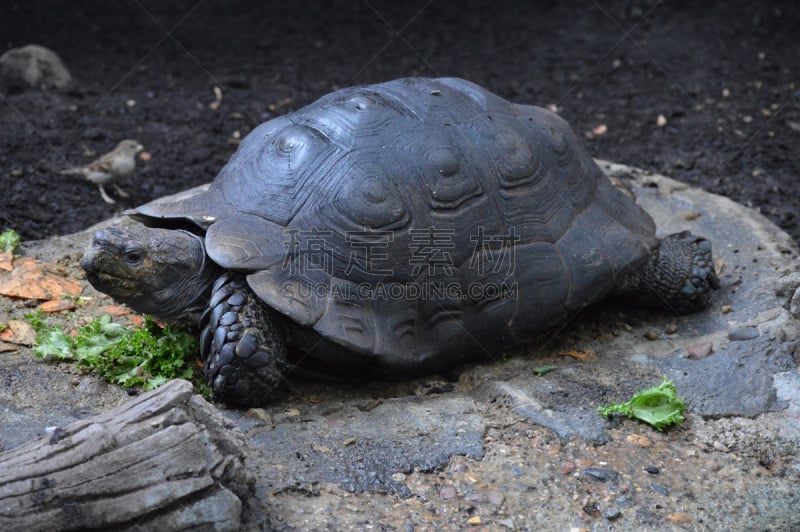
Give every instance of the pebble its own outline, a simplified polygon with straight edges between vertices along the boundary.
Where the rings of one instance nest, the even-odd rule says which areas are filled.
[[[571,462],[564,462],[562,465],[562,475],[567,475],[571,474],[574,470],[575,469],[575,465]]]
[[[486,493],[486,498],[492,505],[497,506],[501,506],[504,501],[504,497],[503,493],[498,490],[491,490]]]
[[[657,332],[653,331],[648,331],[644,333],[644,337],[649,340],[653,341],[658,339],[659,338],[659,334]]]
[[[457,494],[455,488],[451,486],[445,486],[439,489],[439,495],[442,500],[450,500],[456,497]]]
[[[632,498],[628,497],[620,497],[615,500],[615,504],[620,507],[625,508],[626,508],[633,505],[634,504],[634,500]]]
[[[575,460],[576,467],[585,468],[589,467],[593,465],[593,461],[591,459],[579,458]]]
[[[692,518],[688,514],[681,512],[675,512],[665,515],[665,518],[673,523],[681,525],[687,525],[692,522]]]
[[[656,475],[660,473],[660,469],[657,466],[649,465],[644,468],[644,469],[647,473],[651,474]]]
[[[494,522],[498,523],[497,524],[513,530],[515,528],[513,519],[508,518],[506,519],[500,519]]]
[[[617,508],[613,507],[607,510],[604,514],[605,518],[611,521],[615,520],[621,517],[622,515],[621,511]]]
[[[582,471],[584,475],[594,480],[603,482],[608,481],[612,482],[617,480],[618,476],[618,472],[614,470],[608,469],[591,468],[587,468]]]
[[[661,484],[657,483],[650,483],[650,488],[654,491],[665,496],[669,496],[669,492],[668,488]]]
[[[482,524],[482,520],[480,516],[473,516],[467,519],[467,524],[472,525],[478,525]]]
[[[517,466],[514,466],[512,469],[512,473],[516,476],[520,476],[524,475],[525,472],[524,471],[521,467]]]
[[[708,343],[698,344],[689,346],[686,348],[688,353],[688,358],[692,360],[700,360],[707,357],[712,353],[713,349],[713,344],[709,342]]]
[[[651,440],[645,436],[636,434],[631,434],[626,436],[626,440],[629,444],[644,448],[650,447],[652,444]]]
[[[734,341],[743,341],[753,339],[759,336],[759,332],[756,327],[748,326],[739,327],[731,331],[728,336],[729,340]]]

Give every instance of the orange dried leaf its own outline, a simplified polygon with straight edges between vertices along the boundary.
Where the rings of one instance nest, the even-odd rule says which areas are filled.
[[[558,352],[557,355],[560,356],[567,356],[579,360],[584,361],[594,356],[594,350],[573,350],[566,352]]]
[[[120,305],[109,305],[105,307],[104,306],[103,311],[108,314],[115,317],[119,317],[128,315],[132,313],[132,311],[130,308]]]
[[[9,320],[7,323],[7,327],[0,332],[0,340],[14,344],[21,345],[30,346],[34,345],[36,335],[31,325],[25,321],[19,320]]]
[[[58,298],[63,295],[79,296],[83,290],[80,281],[64,277],[55,271],[55,266],[47,265],[37,261],[31,262],[21,260],[22,264],[15,268],[9,278],[0,283],[0,295],[27,299],[42,300],[50,300]]]
[[[129,319],[130,323],[135,326],[141,328],[144,324],[144,320],[143,316],[134,314],[131,314],[128,319]]]
[[[44,302],[37,306],[36,309],[46,313],[52,313],[73,310],[76,308],[76,304],[73,301],[65,299],[58,299]]]
[[[13,262],[14,260],[13,253],[9,251],[10,252],[4,252],[0,253],[0,270],[13,271]]]

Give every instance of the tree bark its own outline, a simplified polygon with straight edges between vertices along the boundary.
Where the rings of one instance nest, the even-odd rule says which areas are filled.
[[[101,415],[74,423],[15,449],[0,454],[0,531],[131,530],[239,530],[243,501],[252,491],[252,482],[244,467],[245,437],[211,405],[194,392],[188,381],[176,380]]]

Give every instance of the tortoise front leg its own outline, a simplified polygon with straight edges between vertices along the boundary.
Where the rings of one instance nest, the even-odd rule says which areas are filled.
[[[250,406],[264,405],[274,399],[278,392],[287,368],[287,351],[283,332],[274,312],[265,307],[250,289],[242,274],[226,273],[219,277],[213,286],[209,305],[201,319],[201,353],[207,382],[211,386],[215,399],[231,404]]]

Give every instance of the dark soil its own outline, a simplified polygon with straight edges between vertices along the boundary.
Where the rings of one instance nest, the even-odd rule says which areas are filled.
[[[260,122],[300,107],[334,88],[407,76],[456,76],[468,78],[514,101],[555,107],[585,139],[591,154],[662,173],[758,208],[798,240],[800,101],[798,89],[800,11],[795,2],[725,2],[711,7],[699,2],[606,1],[575,2],[417,1],[329,1],[295,2],[135,0],[112,2],[5,2],[0,19],[0,51],[34,42],[58,51],[79,82],[72,92],[15,91],[0,97],[0,228],[13,227],[28,239],[73,232],[137,204],[211,180],[235,149],[237,140]],[[128,136],[141,141],[153,157],[121,186],[132,194],[115,205],[104,204],[95,186],[57,171],[89,161]],[[216,85],[223,90],[220,110],[210,109]]]

